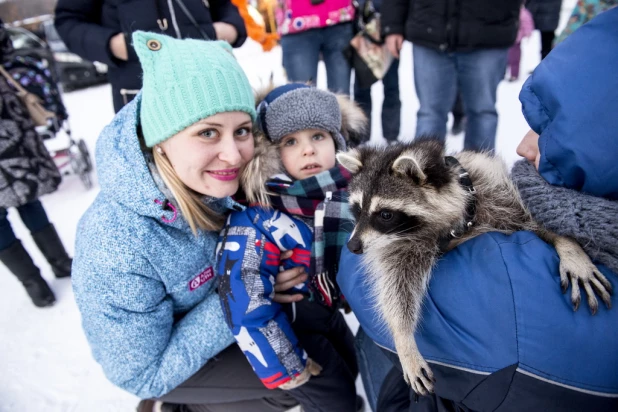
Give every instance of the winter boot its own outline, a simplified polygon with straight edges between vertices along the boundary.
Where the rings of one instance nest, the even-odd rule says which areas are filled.
[[[44,307],[52,305],[55,301],[55,297],[45,280],[41,277],[39,269],[34,264],[30,256],[18,239],[7,249],[0,251],[0,260],[20,281],[24,286],[33,303],[38,307]]]
[[[60,239],[53,225],[51,224],[41,230],[31,234],[36,244],[49,263],[54,273],[57,278],[69,277],[71,274],[72,259],[68,256]]]

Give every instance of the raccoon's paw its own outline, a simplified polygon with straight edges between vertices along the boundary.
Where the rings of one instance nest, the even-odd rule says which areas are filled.
[[[581,295],[580,288],[583,287],[586,294],[589,306],[593,315],[598,311],[598,301],[595,292],[603,301],[608,308],[611,308],[611,296],[613,292],[612,286],[608,279],[601,273],[582,250],[578,251],[572,251],[564,256],[560,254],[560,266],[561,286],[563,293],[566,293],[570,281],[571,284],[571,300],[575,311],[577,311],[581,302]]]
[[[418,395],[427,395],[433,392],[433,390],[435,380],[432,372],[428,364],[420,355],[416,356],[405,356],[400,358],[402,364],[404,379]]]

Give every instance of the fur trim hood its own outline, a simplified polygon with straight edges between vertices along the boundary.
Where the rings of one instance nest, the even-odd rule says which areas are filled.
[[[270,206],[269,194],[266,189],[266,183],[268,179],[277,174],[286,173],[281,163],[278,145],[270,141],[259,127],[254,127],[255,151],[254,157],[246,166],[241,177],[241,183],[249,203],[259,203],[265,206]],[[362,140],[367,130],[368,121],[361,108],[346,95],[335,94],[341,114],[341,128],[340,132],[349,147],[354,147]],[[260,105],[266,96],[275,88],[272,84],[265,88],[256,92],[256,107]]]

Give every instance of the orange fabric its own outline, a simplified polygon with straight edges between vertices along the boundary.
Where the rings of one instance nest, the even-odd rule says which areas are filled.
[[[254,19],[250,15],[247,6],[247,0],[230,0],[236,6],[240,14],[244,21],[247,31],[248,36],[262,45],[263,51],[269,51],[277,45],[279,37],[276,33],[267,33],[264,27],[256,23]]]

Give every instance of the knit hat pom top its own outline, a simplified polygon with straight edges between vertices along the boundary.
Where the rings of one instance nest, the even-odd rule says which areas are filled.
[[[151,147],[162,142],[200,120],[222,112],[238,111],[248,113],[255,122],[254,94],[247,77],[233,55],[231,45],[222,41],[209,41],[189,39],[177,39],[160,34],[138,31],[133,33],[133,44],[143,69],[143,82],[140,121],[146,146]]]

